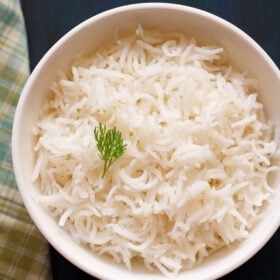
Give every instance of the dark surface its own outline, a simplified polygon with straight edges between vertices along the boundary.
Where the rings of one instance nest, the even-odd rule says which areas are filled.
[[[26,23],[29,44],[30,64],[31,71],[48,49],[62,36],[73,27],[82,21],[96,14],[108,9],[122,5],[140,2],[152,2],[150,1],[133,1],[73,0],[21,0]],[[205,10],[217,15],[229,21],[239,27],[259,43],[275,62],[279,69],[280,65],[280,0],[273,0],[264,1],[257,0],[222,0],[218,1],[212,0],[193,1],[167,1],[169,2],[187,5]],[[240,279],[255,280],[276,280],[280,279],[280,229],[261,251],[250,260],[239,268],[222,278],[224,280]],[[52,248],[50,248],[53,276],[54,280],[66,279],[70,280],[75,279],[94,279],[84,273],[71,264],[61,256]]]

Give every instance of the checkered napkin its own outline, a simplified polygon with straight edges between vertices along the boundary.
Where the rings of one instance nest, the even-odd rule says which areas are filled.
[[[27,78],[29,65],[28,60],[26,37],[24,23],[20,6],[19,0],[0,0],[0,280],[21,280],[50,279],[49,269],[48,246],[46,242],[32,222],[23,204],[17,188],[13,172],[11,156],[11,134],[13,118],[18,98]]]

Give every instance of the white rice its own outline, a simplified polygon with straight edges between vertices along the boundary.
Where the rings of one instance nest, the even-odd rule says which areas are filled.
[[[140,25],[133,36],[123,38],[79,62],[72,70],[71,75],[65,73],[63,78],[52,86],[48,101],[44,103],[40,117],[33,131],[38,139],[35,149],[37,157],[33,177],[39,188],[39,201],[50,210],[59,225],[69,232],[77,242],[91,249],[94,253],[111,255],[116,262],[124,263],[130,270],[134,260],[143,262],[148,269],[157,269],[170,278],[181,270],[191,268],[217,249],[247,237],[250,230],[255,224],[265,204],[273,191],[267,182],[267,175],[279,168],[271,164],[277,153],[277,145],[272,139],[272,125],[265,120],[262,104],[257,101],[256,82],[226,64],[224,49],[211,46],[198,46],[195,40],[176,33],[144,32]],[[99,158],[92,130],[100,122],[120,130],[127,145],[126,153],[111,167],[103,180],[101,178],[103,163]]]

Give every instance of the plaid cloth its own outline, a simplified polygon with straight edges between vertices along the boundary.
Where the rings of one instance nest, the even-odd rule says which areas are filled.
[[[13,118],[18,98],[27,78],[29,72],[29,68],[26,37],[24,23],[19,0],[0,0],[0,280],[46,279],[50,279],[50,269],[48,255],[48,245],[33,223],[26,211],[18,191],[14,177],[11,156],[11,134]]]

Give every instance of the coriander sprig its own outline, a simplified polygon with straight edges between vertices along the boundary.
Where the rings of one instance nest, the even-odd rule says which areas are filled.
[[[102,178],[103,179],[108,170],[113,163],[124,154],[127,144],[124,144],[121,132],[117,131],[116,126],[112,129],[107,129],[106,125],[102,125],[100,122],[99,124],[94,130],[94,135],[99,153],[99,155],[100,159],[104,161],[104,165],[103,169]]]

